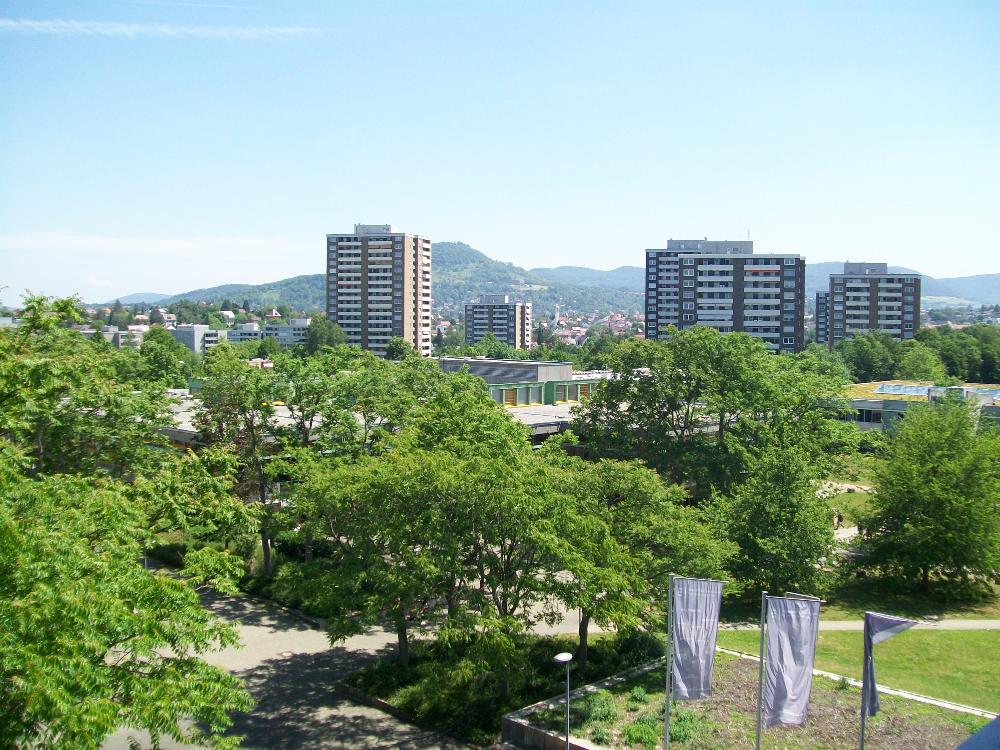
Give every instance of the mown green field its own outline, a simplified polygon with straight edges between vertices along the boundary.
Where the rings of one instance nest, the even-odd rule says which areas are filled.
[[[1000,713],[1000,630],[979,631],[909,630],[876,647],[875,658],[878,683],[888,686]],[[860,680],[863,649],[862,631],[820,631],[814,667]],[[759,631],[740,631],[720,630],[717,645],[747,653],[758,654]]]

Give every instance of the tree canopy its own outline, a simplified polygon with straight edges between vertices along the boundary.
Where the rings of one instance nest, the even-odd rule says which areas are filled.
[[[62,325],[72,319],[72,301],[31,298],[26,324],[0,334],[0,745],[20,747],[97,748],[106,736],[122,727],[149,732],[155,742],[164,737],[194,744],[231,747],[237,740],[220,736],[231,724],[230,711],[250,709],[250,698],[238,679],[202,660],[204,653],[236,644],[236,633],[201,607],[197,590],[206,585],[232,592],[243,571],[240,559],[210,546],[189,550],[175,576],[146,569],[141,560],[158,533],[183,531],[204,542],[254,531],[256,518],[232,493],[233,463],[225,452],[210,452],[198,457],[167,450],[158,430],[168,422],[162,386],[146,388],[120,383],[112,355]]]
[[[981,422],[976,406],[956,397],[928,404],[912,404],[891,434],[887,455],[876,476],[877,491],[872,500],[872,511],[862,522],[867,564],[918,581],[926,590],[933,576],[951,584],[971,584],[984,580],[1000,581],[1000,439],[995,428]]]

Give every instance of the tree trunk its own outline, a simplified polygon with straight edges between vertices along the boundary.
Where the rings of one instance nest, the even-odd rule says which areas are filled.
[[[449,592],[446,598],[448,620],[452,621],[457,617],[458,607],[458,594],[457,587],[453,587]]]
[[[409,668],[410,658],[408,636],[405,615],[396,619],[396,629],[398,644],[398,655],[401,666],[405,669]]]
[[[262,548],[262,573],[264,577],[270,577],[272,573],[272,568],[271,541],[266,527],[262,526],[260,533]]]
[[[306,531],[304,538],[304,560],[307,564],[313,560],[313,535],[311,531]]]
[[[924,567],[922,570],[921,579],[919,589],[922,592],[927,592],[929,589],[929,567]]]
[[[589,642],[588,643],[590,614],[582,610],[579,625],[579,644],[577,657],[578,669],[582,672],[586,671],[588,662],[588,658]]]

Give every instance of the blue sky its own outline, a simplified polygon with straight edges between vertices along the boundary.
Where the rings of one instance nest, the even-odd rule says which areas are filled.
[[[753,238],[758,251],[799,252],[811,260],[885,260],[941,277],[1000,271],[1000,3],[924,2],[650,3],[525,2],[265,3],[260,0],[107,0],[101,3],[0,1],[0,283],[3,302],[14,303],[24,288],[99,300],[138,291],[175,292],[223,283],[255,283],[324,270],[324,233],[349,230],[355,222],[394,224],[439,240],[463,240],[493,257],[529,267],[571,264],[603,268],[643,264],[643,251],[672,237]]]

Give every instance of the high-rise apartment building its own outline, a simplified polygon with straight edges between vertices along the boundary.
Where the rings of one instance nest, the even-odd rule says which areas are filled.
[[[920,303],[921,279],[920,274],[890,273],[886,263],[859,263],[845,262],[843,273],[830,275],[828,292],[817,294],[817,340],[832,346],[838,342],[869,330],[881,330],[900,340],[912,339],[920,323]],[[825,304],[825,331],[820,331],[820,307]]]
[[[465,304],[465,344],[476,344],[491,332],[499,341],[518,349],[529,349],[532,344],[532,306],[530,302],[510,302],[508,295],[482,295],[478,302]]]
[[[816,293],[815,315],[816,331],[816,342],[823,344],[828,343],[829,317],[829,297],[830,293],[827,291],[821,291]]]
[[[805,260],[796,254],[753,254],[753,241],[669,240],[666,249],[646,249],[645,320],[646,339],[666,338],[669,325],[682,329],[697,325],[712,327],[722,332],[743,332],[760,339],[772,350],[795,352],[805,347],[804,310]]]
[[[390,225],[355,224],[354,234],[327,234],[327,272],[326,305],[327,317],[345,331],[349,342],[383,356],[389,339],[400,336],[425,356],[431,354],[431,242],[430,238],[405,233]]]

